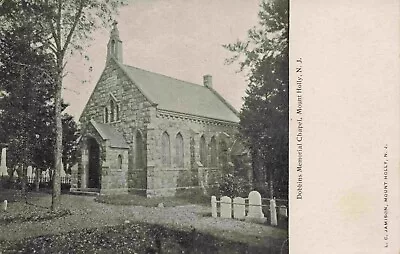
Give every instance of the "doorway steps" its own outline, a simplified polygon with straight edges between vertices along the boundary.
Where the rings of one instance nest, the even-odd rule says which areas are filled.
[[[100,194],[100,189],[96,188],[71,188],[70,190],[70,194],[77,195],[95,196],[101,195]]]

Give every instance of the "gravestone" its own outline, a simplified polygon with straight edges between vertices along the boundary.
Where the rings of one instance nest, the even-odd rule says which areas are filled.
[[[216,218],[217,216],[217,203],[216,196],[211,196],[211,211],[212,217]]]
[[[277,218],[276,203],[275,199],[271,199],[270,202],[270,208],[271,224],[273,226],[277,226],[278,222],[277,224]]]
[[[262,207],[261,196],[259,192],[255,191],[251,191],[248,196],[249,204],[248,213],[246,217],[246,220],[251,221],[262,223],[266,221],[266,219],[262,211]]]
[[[241,197],[235,197],[233,200],[233,214],[235,219],[244,219],[245,217],[245,199]]]
[[[220,201],[221,207],[220,211],[221,215],[221,218],[232,218],[232,205],[231,198],[226,196],[222,196]]]
[[[62,177],[66,177],[66,174],[62,166],[60,173],[61,178]]]
[[[27,177],[31,178],[33,173],[32,166],[28,166],[27,169]]]
[[[6,148],[2,148],[1,154],[0,171],[0,176],[8,176],[7,168],[6,163]]]
[[[279,214],[285,217],[288,217],[287,208],[287,207],[283,205],[279,207]]]
[[[7,200],[4,200],[3,202],[2,209],[3,211],[7,211],[7,208],[8,204]]]
[[[49,170],[46,170],[45,173],[45,177],[48,182],[50,179],[50,174]]]

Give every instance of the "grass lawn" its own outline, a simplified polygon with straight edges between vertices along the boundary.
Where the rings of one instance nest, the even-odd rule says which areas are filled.
[[[0,200],[1,204],[0,217],[0,226],[10,223],[18,222],[37,221],[49,220],[71,214],[69,210],[63,209],[57,212],[52,212],[49,208],[35,205],[30,203],[40,198],[47,195],[46,193],[34,192],[27,192],[26,196],[22,191],[18,190],[0,189]],[[6,199],[8,203],[6,212],[3,209],[3,203]]]
[[[65,209],[60,210],[56,212],[53,212],[48,208],[33,205],[20,202],[16,202],[9,204],[7,211],[0,211],[0,227],[9,223],[18,223],[30,221],[39,221],[50,220],[54,218],[62,217],[71,214],[69,210]]]
[[[279,253],[282,245],[287,237],[287,231],[271,227],[232,220],[216,219],[202,214],[209,211],[209,207],[201,206],[179,206],[192,203],[209,205],[209,198],[195,195],[170,198],[146,198],[130,194],[126,195],[98,196],[99,202],[94,202],[94,197],[90,197],[71,195],[62,195],[62,206],[71,210],[63,210],[58,213],[51,213],[49,208],[51,204],[51,195],[44,193],[28,193],[28,200],[17,191],[2,192],[0,189],[0,202],[5,198],[14,199],[9,204],[7,212],[0,211],[0,253],[161,253],[194,253]],[[165,208],[155,208],[160,202],[164,203]],[[287,242],[285,245],[283,253],[287,253]],[[120,205],[107,205],[106,202]]]
[[[2,204],[5,199],[6,201],[7,199],[8,203],[13,202],[24,200],[25,197],[22,191],[18,190],[6,189],[0,189],[0,201]]]
[[[282,241],[273,241],[268,249],[263,246],[252,246],[248,244],[236,242],[218,238],[210,235],[198,232],[194,230],[190,231],[171,229],[163,226],[143,223],[130,223],[121,225],[81,230],[58,235],[50,235],[27,239],[15,242],[0,241],[0,252],[11,253],[15,252],[22,253],[110,253],[280,253]],[[283,253],[288,253],[286,249]]]
[[[164,207],[172,207],[190,204],[210,205],[210,198],[206,196],[197,194],[191,196],[187,195],[183,195],[175,197],[157,197],[147,198],[143,196],[140,196],[132,194],[120,194],[116,195],[101,195],[95,199],[97,202],[116,205],[128,205],[150,207],[157,207],[161,203],[163,203]]]

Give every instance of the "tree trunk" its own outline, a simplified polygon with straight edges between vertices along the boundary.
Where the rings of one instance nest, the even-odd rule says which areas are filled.
[[[24,164],[22,164],[22,168],[21,173],[22,174],[20,178],[21,180],[21,189],[24,196],[26,193],[26,165]]]
[[[55,154],[55,168],[53,173],[53,177],[52,205],[51,207],[52,211],[58,211],[60,207],[61,199],[61,180],[60,176],[62,159],[62,132],[61,109],[61,105],[62,79],[62,75],[63,63],[62,58],[58,57],[57,62],[57,68],[58,70],[56,79],[55,104],[55,113],[56,131]]]
[[[268,172],[268,181],[269,193],[271,200],[274,196],[274,178],[273,180],[274,173],[274,169],[269,169]]]
[[[38,193],[40,186],[40,179],[39,181],[41,172],[38,167],[37,169],[36,167],[35,180],[35,189]]]
[[[252,159],[253,177],[255,186],[254,186],[256,190],[260,190],[264,184],[263,169],[262,162],[257,151],[252,151]]]

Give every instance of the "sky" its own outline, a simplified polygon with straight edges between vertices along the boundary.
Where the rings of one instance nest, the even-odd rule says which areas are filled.
[[[257,16],[260,0],[131,0],[129,4],[121,8],[119,14],[116,18],[123,46],[123,63],[129,65],[198,84],[202,84],[204,74],[211,74],[213,78],[213,87],[233,106],[239,110],[242,104],[247,85],[245,73],[238,73],[239,64],[225,65],[224,60],[234,55],[221,45],[247,39],[247,30],[256,25],[258,20]],[[106,54],[106,49],[109,37],[109,29],[104,28],[93,32],[93,40],[89,42],[82,56],[78,54],[71,56],[67,61],[67,75],[64,79],[63,97],[70,105],[67,111],[78,119],[105,66]],[[89,60],[84,59],[86,54]]]

